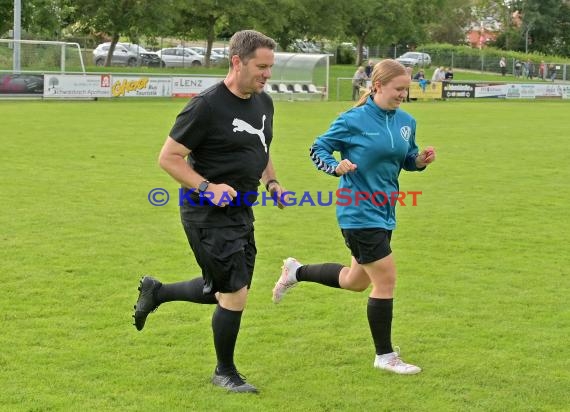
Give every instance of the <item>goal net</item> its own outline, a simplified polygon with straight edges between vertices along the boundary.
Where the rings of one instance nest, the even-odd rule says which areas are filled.
[[[85,73],[85,69],[80,47],[78,43],[51,41],[27,40],[0,39],[0,72],[58,72],[63,73],[68,72],[78,72]]]

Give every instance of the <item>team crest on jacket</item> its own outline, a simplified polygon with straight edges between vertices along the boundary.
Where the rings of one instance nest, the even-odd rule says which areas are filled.
[[[412,132],[412,130],[410,126],[405,126],[400,129],[400,131],[401,137],[406,141],[408,141],[411,136]]]

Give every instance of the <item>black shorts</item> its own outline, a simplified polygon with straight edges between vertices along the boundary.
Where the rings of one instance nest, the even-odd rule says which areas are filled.
[[[346,246],[351,250],[352,255],[360,265],[373,262],[381,259],[393,253],[390,246],[392,231],[379,228],[368,228],[364,229],[340,229],[344,237]]]
[[[191,248],[202,271],[202,275],[205,281],[204,294],[211,294],[216,292],[229,293],[236,292],[245,286],[250,287],[252,279],[257,250],[255,244],[253,225],[221,227],[199,228],[182,223]]]

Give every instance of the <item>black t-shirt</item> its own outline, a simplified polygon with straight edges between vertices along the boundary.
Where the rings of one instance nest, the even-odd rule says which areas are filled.
[[[169,135],[191,151],[187,161],[198,173],[214,184],[224,183],[233,187],[241,197],[249,192],[257,192],[262,173],[267,165],[272,134],[274,108],[272,100],[266,93],[254,94],[248,99],[242,99],[230,92],[224,83],[220,82],[194,97],[178,115]],[[193,195],[194,202],[185,201],[181,208],[181,215],[184,222],[190,223],[197,227],[214,227],[250,224],[254,219],[250,205],[254,200],[250,195],[247,201],[236,202],[236,206],[219,207],[198,201],[198,197]]]

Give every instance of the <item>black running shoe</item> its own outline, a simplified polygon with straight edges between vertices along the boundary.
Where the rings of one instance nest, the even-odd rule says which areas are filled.
[[[222,387],[226,389],[231,392],[246,393],[258,393],[257,388],[250,384],[245,382],[245,376],[241,375],[236,369],[226,374],[219,374],[217,370],[215,372],[212,378],[212,383],[217,386]]]
[[[144,327],[146,319],[149,313],[155,310],[160,305],[155,302],[154,294],[162,285],[162,283],[156,279],[150,276],[145,276],[141,279],[138,291],[139,289],[139,296],[134,308],[135,311],[133,316],[134,320],[134,325],[140,332]]]

